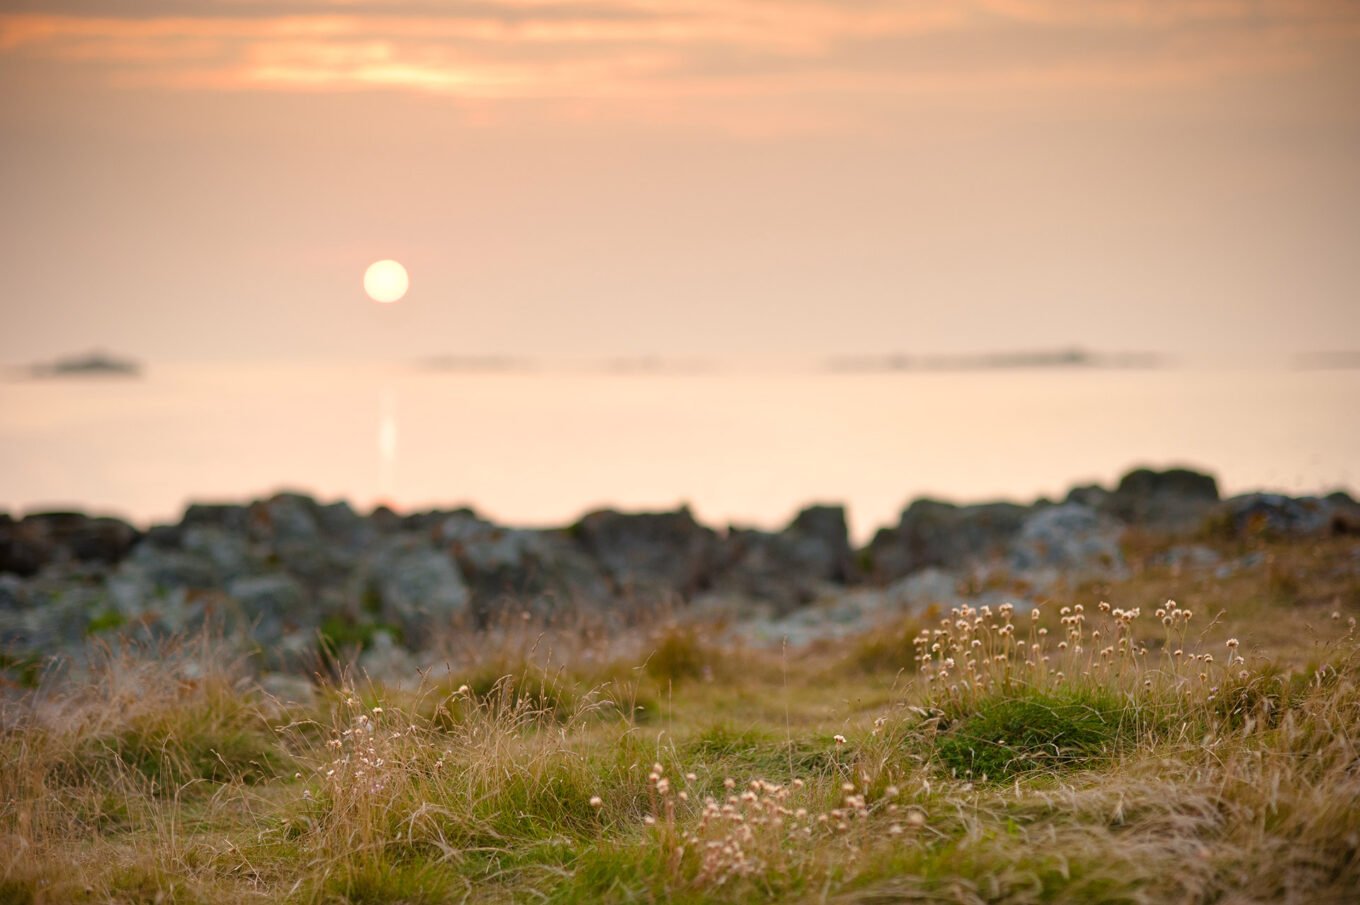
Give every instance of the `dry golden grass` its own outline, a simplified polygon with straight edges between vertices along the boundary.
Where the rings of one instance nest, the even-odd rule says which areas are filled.
[[[511,619],[469,645],[449,641],[450,671],[406,689],[380,687],[355,676],[323,684],[311,704],[283,705],[252,686],[206,642],[162,650],[109,649],[88,673],[6,706],[0,744],[0,902],[347,902],[548,901],[1351,902],[1360,893],[1360,544],[1349,540],[1220,549],[1231,558],[1260,554],[1232,574],[1157,567],[1158,543],[1142,538],[1131,547],[1134,577],[1114,587],[1076,587],[1029,612],[962,608],[803,653],[732,648],[684,622],[642,627],[624,637]]]

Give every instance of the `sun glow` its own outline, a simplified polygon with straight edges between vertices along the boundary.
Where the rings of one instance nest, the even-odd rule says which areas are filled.
[[[365,272],[363,283],[365,291],[370,298],[379,303],[393,303],[403,298],[409,287],[409,277],[404,267],[396,261],[388,259],[378,261],[370,265]]]

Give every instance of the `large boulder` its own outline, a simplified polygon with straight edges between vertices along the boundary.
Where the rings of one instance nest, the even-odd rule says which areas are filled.
[[[1099,504],[1102,511],[1126,523],[1158,531],[1173,533],[1189,533],[1197,530],[1206,516],[1220,500],[1219,490],[1214,476],[1183,468],[1175,468],[1159,471],[1140,467],[1128,473],[1121,479],[1117,488]]]
[[[843,507],[815,506],[801,511],[786,529],[776,533],[732,527],[722,542],[722,564],[714,585],[719,593],[770,605],[776,613],[782,613],[815,600],[828,585],[843,585],[856,574]]]
[[[255,539],[273,543],[290,542],[313,542],[319,537],[320,529],[318,522],[319,505],[311,498],[298,493],[287,492],[277,494],[266,500],[255,502],[249,508],[249,532]]]
[[[259,565],[245,536],[208,524],[193,524],[185,527],[179,537],[179,546],[182,552],[210,564],[219,580],[226,581],[249,573],[258,569]]]
[[[1037,510],[1026,517],[1010,550],[1009,565],[1015,571],[1059,570],[1069,575],[1109,575],[1121,573],[1125,565],[1120,543],[1125,529],[1122,524],[1090,507],[1075,503],[1066,503]]]
[[[1360,505],[1342,492],[1324,498],[1312,497],[1293,498],[1280,494],[1254,493],[1234,497],[1225,501],[1208,515],[1205,525],[1211,533],[1237,538],[1260,536],[1282,538],[1312,538],[1343,534],[1360,533]]]
[[[512,529],[496,525],[468,511],[449,515],[438,529],[438,536],[454,557],[473,594],[474,607],[480,619],[487,620],[508,602],[542,613],[574,608],[603,606],[612,599],[610,583],[601,568],[565,531]]]
[[[819,575],[830,581],[848,583],[858,578],[858,570],[850,543],[845,508],[839,505],[813,505],[800,511],[782,534],[797,547],[800,558],[810,563]]]
[[[1003,555],[1012,540],[1017,536],[1030,509],[1016,504],[998,503],[964,506],[925,499],[915,501],[903,512],[898,527],[879,530],[865,552],[875,581],[887,583],[929,566],[954,569],[973,563],[985,562]]]
[[[451,557],[424,538],[397,535],[379,542],[360,568],[360,606],[366,613],[377,616],[381,622],[399,628],[403,638],[415,646],[429,635],[430,629],[450,625],[469,608],[470,594],[461,574]]]
[[[94,517],[72,512],[50,512],[29,515],[18,522],[7,516],[0,522],[0,571],[32,576],[50,562],[74,562],[114,564],[126,557],[141,535],[126,522],[111,517]]]
[[[228,583],[225,594],[240,607],[240,615],[255,641],[264,646],[276,645],[285,639],[300,633],[313,640],[321,618],[301,584],[287,574],[265,574],[237,578]]]
[[[26,577],[36,575],[56,554],[55,545],[47,534],[34,525],[15,520],[7,515],[0,519],[0,574],[7,573]]]
[[[619,596],[649,604],[677,596],[687,599],[711,585],[718,560],[718,539],[714,531],[696,522],[688,507],[671,512],[628,513],[606,510],[590,513],[569,530],[583,549],[598,561]]]
[[[207,526],[238,534],[244,534],[249,530],[251,518],[249,505],[235,504],[191,503],[186,509],[181,523],[184,527],[195,526]]]
[[[212,560],[205,555],[140,543],[118,569],[118,573],[136,573],[146,581],[153,590],[180,587],[190,589],[209,589],[217,587],[222,580]]]

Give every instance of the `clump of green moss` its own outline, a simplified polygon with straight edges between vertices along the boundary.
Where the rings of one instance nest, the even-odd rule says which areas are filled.
[[[972,711],[952,721],[951,726],[937,737],[935,751],[941,765],[957,776],[1000,781],[1021,774],[1057,769],[1086,766],[1114,752],[1132,728],[1125,720],[1124,708],[1117,699],[1092,693],[1056,694],[1035,692],[985,698]]]

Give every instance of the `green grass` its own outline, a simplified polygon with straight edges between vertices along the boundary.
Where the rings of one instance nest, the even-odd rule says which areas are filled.
[[[601,639],[531,626],[475,639],[447,676],[414,689],[324,682],[311,705],[278,705],[199,648],[174,653],[115,650],[76,685],[43,688],[0,729],[0,902],[396,903],[549,901],[558,903],[827,901],[1112,902],[1277,900],[1344,901],[1360,888],[1360,790],[1353,739],[1360,737],[1360,643],[1347,620],[1360,612],[1354,569],[1359,541],[1270,546],[1271,564],[1225,578],[1142,569],[1101,596],[1143,614],[1122,628],[1094,599],[1072,596],[1045,606],[1041,617],[934,613],[858,637],[789,652],[727,648],[702,626],[674,624]],[[1176,581],[1196,616],[1169,629],[1152,615]],[[1299,590],[1286,604],[1270,570],[1289,575]],[[1083,622],[1058,611],[1084,602]]]
[[[940,763],[952,776],[1004,782],[1017,775],[1090,766],[1132,744],[1137,727],[1137,714],[1115,696],[1082,691],[1070,694],[1026,693],[988,697],[977,704],[975,709],[950,721],[949,728],[938,736],[934,749]]]

